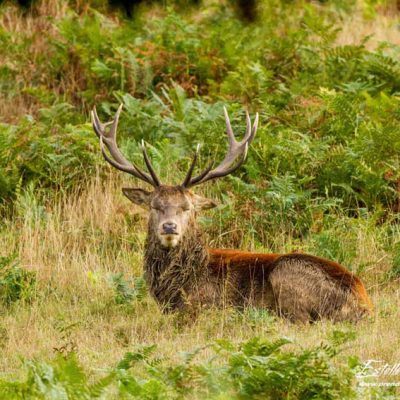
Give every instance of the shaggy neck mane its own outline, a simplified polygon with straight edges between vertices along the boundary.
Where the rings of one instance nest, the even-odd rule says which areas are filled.
[[[203,235],[198,227],[194,217],[189,221],[187,229],[180,242],[176,247],[169,249],[162,247],[156,234],[153,228],[154,224],[149,220],[144,262],[145,278],[151,293],[166,310],[183,307],[185,303],[185,293],[190,292],[196,286],[197,282],[201,282],[205,277],[207,273],[207,266],[209,259],[208,251],[204,243]]]

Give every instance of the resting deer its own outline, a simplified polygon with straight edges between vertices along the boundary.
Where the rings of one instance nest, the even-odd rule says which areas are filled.
[[[135,204],[148,208],[150,212],[144,260],[144,276],[152,295],[164,311],[182,310],[199,306],[225,306],[245,307],[249,305],[268,308],[295,321],[312,321],[327,317],[335,321],[346,320],[355,321],[372,310],[372,306],[362,282],[353,274],[337,263],[313,256],[299,253],[281,254],[268,254],[222,249],[211,249],[206,246],[201,230],[197,224],[196,217],[199,211],[216,207],[214,201],[197,195],[190,190],[194,186],[229,175],[239,168],[245,160],[248,148],[256,133],[258,122],[257,114],[253,126],[247,112],[247,131],[242,141],[236,141],[227,112],[224,108],[229,148],[224,160],[215,168],[211,165],[198,175],[193,176],[198,154],[198,147],[183,183],[176,186],[162,185],[152,166],[142,140],[141,149],[148,172],[127,160],[119,150],[116,141],[116,134],[122,104],[118,110],[113,121],[103,124],[99,120],[95,108],[91,114],[93,127],[100,140],[101,150],[106,161],[119,170],[124,171],[154,187],[151,192],[138,188],[122,188],[124,195]]]

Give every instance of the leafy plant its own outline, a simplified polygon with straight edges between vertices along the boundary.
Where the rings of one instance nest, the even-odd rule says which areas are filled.
[[[400,243],[396,243],[393,248],[393,259],[391,268],[388,273],[388,278],[391,279],[396,279],[400,277]]]
[[[4,257],[0,257],[0,304],[9,305],[19,300],[28,300],[33,296],[36,284],[36,275],[33,271],[28,271],[20,267],[18,261],[15,256]]]
[[[137,277],[133,279],[133,284],[125,279],[123,273],[118,273],[111,276],[112,284],[115,294],[115,302],[118,304],[125,304],[130,303],[135,300],[140,301],[145,297],[147,291],[144,279],[141,277]]]
[[[249,398],[284,399],[290,398],[307,399],[329,399],[356,398],[353,379],[358,364],[350,359],[348,364],[340,362],[340,367],[336,364],[339,351],[338,345],[322,344],[306,350],[282,350],[292,342],[285,338],[269,341],[258,337],[237,345],[227,340],[219,340],[210,345],[182,354],[180,360],[174,361],[158,357],[156,353],[156,346],[141,346],[136,351],[127,353],[119,363],[101,376],[91,377],[80,366],[74,353],[70,353],[65,357],[58,356],[50,363],[31,361],[25,363],[28,373],[24,381],[14,381],[0,380],[0,395],[12,399],[27,398],[49,399],[111,398],[166,399],[178,399],[188,396],[192,398],[222,398],[243,399]],[[210,359],[203,361],[197,361],[205,348],[212,349]],[[348,339],[347,335],[341,335],[341,344]]]

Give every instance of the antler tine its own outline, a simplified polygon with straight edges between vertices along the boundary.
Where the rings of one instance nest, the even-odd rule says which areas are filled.
[[[256,134],[258,126],[259,116],[258,112],[257,111],[255,118],[252,129],[251,129],[249,137],[247,140],[249,144],[252,142]],[[249,123],[251,124],[250,117],[249,119]]]
[[[207,166],[203,172],[196,177],[192,179],[186,187],[188,188],[197,184],[201,183],[201,182],[206,175],[211,171],[214,164],[214,163],[212,160],[208,166]]]
[[[224,105],[223,109],[225,118],[226,126],[226,132],[228,136],[229,143],[230,145],[234,143],[235,143],[235,139],[233,131],[231,125],[228,113],[226,108]]]
[[[212,165],[209,167],[198,176],[187,181],[187,176],[184,182],[184,186],[188,188],[195,185],[214,179],[228,175],[232,173],[242,165],[246,158],[249,144],[251,143],[255,136],[258,124],[258,112],[256,115],[253,126],[251,126],[251,121],[248,113],[246,111],[246,132],[244,137],[241,142],[236,141],[231,125],[228,113],[224,106],[224,112],[226,124],[226,131],[228,138],[229,146],[227,154],[223,160],[215,169],[211,169]],[[191,176],[194,167],[193,162],[189,171]],[[234,162],[240,157],[238,162]]]
[[[100,141],[101,151],[103,156],[106,161],[119,170],[126,172],[152,185],[154,183],[150,180],[148,180],[148,176],[144,172],[139,169],[135,169],[135,167],[131,165],[127,165],[121,164],[108,156],[105,150],[103,137],[100,137]]]
[[[145,147],[144,140],[142,140],[141,145],[141,147],[145,162],[148,169],[153,180],[156,185],[157,186],[161,186],[160,180],[159,179],[155,172],[153,167],[150,161]]]
[[[92,124],[95,132],[100,139],[101,151],[106,161],[119,170],[126,172],[150,184],[155,187],[160,186],[160,182],[151,166],[148,157],[144,150],[144,155],[146,164],[149,169],[150,175],[143,171],[136,165],[127,160],[120,151],[116,142],[117,128],[120,114],[123,105],[121,104],[118,109],[113,120],[106,123],[102,123],[100,122],[95,106],[91,114]],[[106,152],[104,147],[107,148],[111,156],[110,158]]]
[[[191,180],[192,174],[196,164],[198,156],[200,145],[201,144],[198,144],[195,151],[192,162],[186,176],[182,185],[182,187],[186,187],[189,183]]]
[[[246,109],[246,131],[245,135],[244,140],[247,140],[250,135],[252,130],[251,129],[251,120],[248,112]]]
[[[117,110],[117,111],[113,120],[104,124],[100,122],[99,117],[98,117],[96,108],[95,106],[93,110],[91,113],[92,121],[95,132],[100,139],[101,136],[105,137],[112,138],[116,139],[116,131],[119,119],[119,116],[122,109],[123,104],[121,104]],[[105,128],[109,126],[111,125],[113,125],[112,126],[108,133],[107,133]]]

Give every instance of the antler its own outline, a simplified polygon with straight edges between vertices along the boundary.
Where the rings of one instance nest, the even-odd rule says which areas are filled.
[[[120,113],[122,109],[123,105],[121,104],[118,109],[112,122],[101,123],[98,117],[95,106],[91,114],[92,124],[95,132],[100,139],[100,144],[102,153],[106,161],[119,170],[126,172],[150,184],[155,187],[161,186],[160,181],[151,165],[143,140],[141,144],[141,148],[146,165],[150,175],[142,170],[136,165],[129,162],[123,155],[119,149],[116,142],[117,127]],[[110,158],[106,152],[104,146],[107,148],[111,156]]]
[[[212,163],[201,173],[192,179],[192,174],[198,157],[199,147],[198,145],[190,167],[182,186],[182,187],[189,188],[212,179],[226,176],[232,173],[242,165],[246,158],[248,147],[254,138],[257,130],[258,122],[258,112],[256,115],[253,126],[251,128],[251,121],[248,112],[246,112],[246,133],[242,141],[238,142],[235,139],[234,135],[226,108],[224,106],[224,112],[226,124],[226,131],[228,138],[229,146],[228,151],[224,159],[215,169],[212,169],[213,163]],[[235,162],[239,157],[239,161],[235,163]]]

